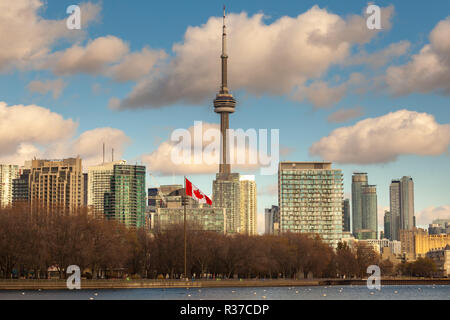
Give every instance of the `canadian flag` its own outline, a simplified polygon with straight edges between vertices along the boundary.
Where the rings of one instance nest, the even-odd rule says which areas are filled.
[[[208,205],[212,205],[212,203],[211,199],[202,192],[186,178],[185,179],[186,195],[196,200],[200,203],[207,203]]]

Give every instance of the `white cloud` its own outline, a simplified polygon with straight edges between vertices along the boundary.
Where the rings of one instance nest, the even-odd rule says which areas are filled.
[[[0,102],[0,156],[8,155],[16,152],[23,153],[25,149],[31,149],[29,144],[38,145],[42,145],[54,143],[62,139],[67,139],[73,135],[77,127],[77,123],[69,119],[65,119],[60,115],[49,110],[35,105],[24,106],[20,105],[8,106],[5,102]]]
[[[329,107],[338,102],[344,97],[347,91],[347,87],[345,83],[334,87],[329,87],[328,84],[322,81],[312,83],[309,87],[300,87],[295,95],[295,100],[301,101],[307,99],[317,108],[324,108]]]
[[[105,71],[108,65],[119,61],[130,51],[127,43],[114,36],[98,37],[87,44],[86,47],[75,45],[62,52],[54,53],[47,64],[52,67],[55,74],[60,75],[83,73],[97,74]]]
[[[143,48],[142,51],[128,54],[121,62],[111,67],[107,72],[107,74],[111,75],[113,79],[119,82],[133,81],[137,80],[146,75],[149,74],[158,61],[167,57],[167,54],[162,50],[159,51],[151,50],[148,48]]]
[[[415,217],[416,215],[416,225],[419,226],[427,226],[427,225],[432,223],[434,219],[450,219],[450,205],[445,205],[441,206],[437,206],[439,207],[431,206],[429,207],[422,210],[423,211],[416,212]]]
[[[100,163],[102,159],[102,148],[104,142],[110,151],[113,147],[115,151],[115,159],[121,158],[125,147],[129,144],[130,140],[121,130],[110,128],[99,128],[86,131],[76,138],[75,134],[78,124],[71,119],[65,119],[60,115],[45,108],[33,105],[25,106],[21,105],[9,106],[0,101],[0,162],[17,164],[22,165],[25,160],[30,160],[34,157],[41,158],[56,158],[81,156],[83,160],[83,166],[87,166]]]
[[[425,45],[418,54],[414,55],[411,61],[404,65],[387,68],[386,81],[392,92],[397,95],[403,95],[415,92],[426,93],[437,92],[449,95],[450,93],[450,18],[440,21],[430,34],[430,44]]]
[[[39,0],[17,0],[11,1],[1,0],[0,5],[0,71],[7,71],[13,68],[25,68],[34,67],[47,57],[55,43],[62,39],[76,39],[84,36],[84,31],[79,31],[75,32],[66,28],[66,19],[56,20],[50,20],[44,19],[37,13],[44,8],[44,2]],[[100,10],[98,5],[90,3],[83,3],[81,7],[83,18],[83,27],[86,28],[90,22],[96,19]]]
[[[315,6],[306,12],[296,17],[285,16],[269,24],[264,23],[263,13],[249,16],[245,13],[231,14],[227,17],[229,40],[229,81],[231,89],[238,90],[242,89],[254,94],[289,94],[308,80],[320,77],[334,64],[343,63],[350,53],[352,45],[366,43],[378,33],[367,29],[365,18],[361,16],[351,16],[346,19]],[[211,98],[211,93],[218,90],[220,78],[221,26],[222,18],[212,17],[204,25],[197,27],[189,27],[185,33],[184,42],[173,46],[174,58],[155,72],[138,83],[128,97],[121,101],[114,100],[112,106],[117,108],[160,107],[181,102],[195,104]],[[389,21],[393,12],[393,7],[382,8],[383,24],[386,31],[390,26]]]
[[[57,99],[61,94],[66,86],[66,83],[61,79],[56,79],[58,80],[54,80],[40,81],[38,80],[30,82],[28,86],[28,90],[31,92],[36,92],[42,94],[47,94],[48,92],[52,92],[54,100],[55,99]]]
[[[141,158],[144,163],[146,163],[149,171],[163,175],[167,175],[204,174],[213,174],[218,172],[220,155],[207,147],[213,143],[213,140],[207,141],[205,137],[199,144],[201,148],[200,152],[203,158],[198,162],[194,159],[194,139],[200,139],[195,133],[197,128],[204,135],[212,130],[216,133],[220,135],[220,128],[218,124],[202,123],[201,127],[197,124],[187,129],[191,136],[191,158],[187,157],[188,163],[184,163],[178,164],[173,161],[172,156],[173,149],[177,148],[178,142],[173,142],[170,139],[161,143],[156,150],[149,154],[144,154]],[[235,143],[234,152],[235,155],[244,153],[246,156],[245,163],[232,165],[233,169],[244,171],[253,171],[259,168],[259,164],[252,164],[249,160],[250,155],[257,155],[257,150],[252,148],[239,146]],[[211,162],[207,161],[208,158],[212,160]],[[217,140],[217,146],[219,146],[218,142]]]
[[[362,51],[352,56],[348,57],[344,64],[348,66],[353,65],[358,65],[367,64],[374,68],[379,68],[385,65],[390,62],[393,58],[405,55],[408,51],[411,45],[409,41],[399,41],[401,42],[394,43],[390,45],[384,49],[370,54],[365,51]]]
[[[311,155],[318,156],[325,160],[340,163],[362,164],[383,163],[394,161],[400,155],[412,155],[435,156],[447,152],[450,144],[450,124],[439,124],[432,115],[405,110],[400,110],[375,118],[370,118],[360,121],[353,126],[338,128],[311,146],[309,150]]]
[[[103,144],[104,143],[107,149],[106,160],[109,160],[113,148],[114,150],[114,159],[116,160],[121,159],[125,148],[131,141],[129,137],[122,131],[118,129],[106,127],[107,128],[99,128],[87,131],[81,134],[73,143],[72,148],[72,152],[80,155],[83,159],[84,165],[91,165],[101,163],[103,155],[102,156]]]
[[[337,110],[337,111],[329,115],[328,120],[328,122],[337,123],[341,123],[360,117],[364,114],[364,109],[359,106],[354,108]]]

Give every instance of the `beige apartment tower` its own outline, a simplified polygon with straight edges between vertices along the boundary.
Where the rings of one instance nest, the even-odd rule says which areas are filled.
[[[257,235],[257,192],[255,178],[254,176],[244,175],[240,177],[240,233],[250,235]]]
[[[13,180],[19,177],[19,167],[16,165],[8,165],[0,164],[0,208],[9,207],[12,203],[12,198]]]
[[[40,205],[46,208],[53,206],[60,206],[69,209],[74,209],[83,206],[84,190],[84,181],[82,169],[82,161],[80,157],[60,160],[32,160],[30,179],[30,201],[32,206]]]

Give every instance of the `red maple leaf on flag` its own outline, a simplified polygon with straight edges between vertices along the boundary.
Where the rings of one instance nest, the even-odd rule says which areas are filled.
[[[197,189],[198,190],[194,190],[194,193],[197,199],[203,199],[204,195],[203,197],[203,193],[202,195],[201,192]]]

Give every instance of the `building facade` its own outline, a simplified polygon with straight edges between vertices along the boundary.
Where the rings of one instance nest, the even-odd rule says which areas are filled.
[[[448,245],[444,247],[439,249],[434,249],[426,253],[426,257],[433,259],[435,263],[437,268],[436,273],[435,275],[439,277],[449,277],[450,275],[450,245]]]
[[[241,185],[240,182],[240,173],[222,174],[220,173],[216,175],[216,180],[213,181],[213,206],[216,208],[224,208],[228,210],[229,214],[227,214],[227,233],[233,234],[234,233],[240,233],[240,221],[241,209],[240,203],[241,199],[240,190]]]
[[[200,230],[211,231],[225,234],[227,232],[226,228],[227,222],[226,224],[227,218],[226,219],[227,210],[224,208],[218,208],[204,207],[202,208],[186,208],[186,218],[187,222],[191,222],[191,228],[197,228]],[[155,230],[165,231],[171,228],[175,225],[179,225],[184,223],[184,208],[157,208],[156,212],[153,216],[154,222],[153,222]]]
[[[19,167],[16,165],[12,165],[0,164],[0,208],[8,207],[8,206],[12,205],[13,199],[13,180],[19,177]]]
[[[280,229],[279,224],[280,226],[280,216],[279,207],[274,205],[270,208],[266,208],[265,211],[265,234],[275,235],[279,235]]]
[[[351,219],[350,214],[351,210],[350,205],[350,201],[349,199],[345,199],[343,202],[343,232],[351,232]]]
[[[384,238],[389,239],[387,240],[392,240],[391,231],[391,226],[392,216],[390,212],[385,210],[384,219]]]
[[[429,235],[425,232],[415,234],[414,242],[415,248],[415,254],[416,258],[419,257],[425,257],[426,253],[430,251],[444,248],[448,245],[450,245],[450,235],[445,234],[435,235]]]
[[[343,183],[342,171],[338,169],[331,169],[331,162],[280,162],[278,175],[280,219],[280,232],[291,232],[317,234],[327,243],[335,248],[342,237],[343,228],[342,221]]]
[[[117,164],[126,164],[126,161],[115,161],[117,162],[112,162],[100,164],[101,165],[93,166],[88,168],[88,183],[87,202],[88,206],[94,214],[104,215],[105,195],[111,193],[111,187],[112,179],[114,172],[114,166]]]
[[[406,256],[408,260],[412,260],[416,259],[417,255],[416,238],[425,239],[422,237],[424,237],[428,236],[427,231],[423,229],[419,228],[415,228],[412,230],[399,230],[400,240],[402,249],[402,254],[406,255]]]
[[[114,219],[130,227],[134,227],[138,228],[145,227],[146,202],[145,181],[146,170],[145,166],[135,165],[115,164],[111,179],[111,191],[105,194],[104,214],[107,219]]]
[[[414,205],[414,187],[413,178],[404,176],[400,179],[392,180],[390,187],[390,201],[391,223],[391,238],[395,240],[400,240],[400,230],[412,230],[415,228]]]
[[[369,230],[375,233],[375,237],[371,239],[378,239],[378,234],[377,211],[377,193],[376,186],[372,185],[362,186],[362,230]]]
[[[79,158],[71,158],[60,160],[32,160],[29,187],[29,195],[31,206],[40,206],[44,208],[49,208],[52,206],[58,206],[69,209],[75,209],[83,206],[84,200],[84,181],[82,169],[82,160]]]
[[[254,176],[240,176],[240,234],[255,235],[257,234],[257,191],[256,184]]]
[[[12,200],[13,204],[22,203],[28,203],[30,199],[29,192],[29,181],[30,177],[31,169],[21,169],[23,168],[19,169],[19,176],[15,179],[13,181],[13,189]]]
[[[363,228],[363,199],[362,201],[363,187],[368,186],[368,177],[367,173],[354,173],[352,176],[352,231],[356,238],[356,233]]]

